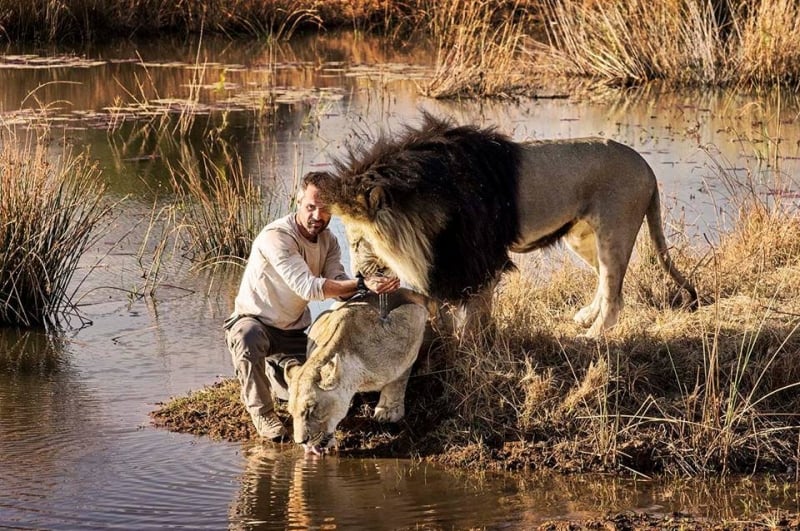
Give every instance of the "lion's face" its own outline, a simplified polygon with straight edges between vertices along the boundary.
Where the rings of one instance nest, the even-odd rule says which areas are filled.
[[[293,438],[296,443],[304,445],[307,451],[318,453],[333,445],[336,427],[347,414],[351,397],[341,389],[336,367],[337,363],[335,358],[321,367],[308,364],[299,369],[291,379],[289,386],[288,410],[293,419]]]
[[[378,257],[369,241],[367,240],[357,224],[351,224],[345,226],[348,241],[350,242],[350,250],[353,273],[361,272],[366,277],[375,275],[394,276],[391,271],[382,260]]]

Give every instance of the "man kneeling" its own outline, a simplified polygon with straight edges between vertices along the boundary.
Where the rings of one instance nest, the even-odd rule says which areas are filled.
[[[301,364],[305,356],[307,339],[304,331],[311,323],[309,301],[333,298],[347,298],[366,288],[377,293],[389,293],[400,287],[397,278],[371,277],[365,280],[348,278],[341,261],[341,251],[335,236],[327,229],[331,218],[330,210],[319,198],[319,187],[330,174],[313,172],[304,177],[298,197],[297,211],[267,225],[254,240],[236,299],[234,312],[225,322],[226,341],[237,377],[242,385],[241,398],[259,435],[269,440],[281,440],[287,432],[274,410],[272,393],[279,399],[288,400],[285,372],[288,367]]]

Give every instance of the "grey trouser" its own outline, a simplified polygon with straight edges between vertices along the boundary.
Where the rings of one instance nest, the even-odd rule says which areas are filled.
[[[265,325],[256,318],[244,316],[226,324],[226,341],[237,377],[241,384],[241,398],[250,415],[265,415],[274,410],[272,394],[283,400],[288,400],[288,388],[284,374],[284,369],[287,363],[304,362],[306,353],[307,337],[303,330],[283,330]]]

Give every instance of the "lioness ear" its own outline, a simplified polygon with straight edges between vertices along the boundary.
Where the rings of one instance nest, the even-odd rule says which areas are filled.
[[[292,382],[302,366],[298,364],[293,364],[286,368],[285,372],[285,376],[287,380],[287,384],[291,385]]]
[[[339,384],[341,375],[340,360],[340,355],[337,353],[324,365],[320,369],[320,376],[319,387],[323,390],[329,391],[335,389]]]

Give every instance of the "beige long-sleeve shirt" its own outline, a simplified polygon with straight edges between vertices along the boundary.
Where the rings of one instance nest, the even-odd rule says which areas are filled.
[[[308,303],[313,300],[324,301],[323,286],[326,278],[338,280],[349,278],[341,262],[341,251],[335,236],[327,229],[318,234],[316,242],[308,241],[299,231],[293,213],[268,224],[254,240],[235,303],[234,315],[254,315],[266,324],[285,330],[304,329],[312,323]]]

